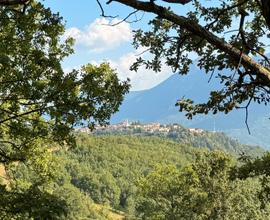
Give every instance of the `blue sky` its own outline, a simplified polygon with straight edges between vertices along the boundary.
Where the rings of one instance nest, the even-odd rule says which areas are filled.
[[[141,68],[137,73],[129,71],[129,67],[135,60],[140,51],[140,49],[136,51],[132,46],[132,30],[141,27],[146,28],[146,23],[152,15],[144,14],[142,21],[133,24],[125,23],[112,27],[106,24],[116,23],[121,18],[125,17],[132,9],[114,2],[108,6],[105,5],[105,0],[101,0],[104,4],[104,8],[107,15],[119,15],[119,18],[112,20],[100,17],[101,12],[96,1],[94,0],[78,0],[74,1],[60,0],[46,0],[43,2],[46,6],[50,7],[53,12],[59,12],[64,19],[66,26],[66,31],[65,36],[71,36],[76,39],[75,49],[75,53],[68,58],[63,63],[63,67],[67,72],[73,68],[79,68],[82,64],[91,63],[97,64],[103,61],[107,61],[111,63],[112,67],[116,69],[119,74],[120,79],[125,80],[127,77],[131,79],[132,89],[130,90],[141,90],[151,88],[169,77],[173,73],[169,67],[164,66],[161,72],[157,73]],[[188,5],[184,6],[180,6],[175,10],[183,12],[192,8],[192,5]],[[139,17],[143,15],[141,12],[136,15]]]

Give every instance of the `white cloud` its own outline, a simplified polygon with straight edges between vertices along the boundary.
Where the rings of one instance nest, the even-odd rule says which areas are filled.
[[[172,75],[172,71],[170,67],[163,65],[161,71],[157,73],[151,70],[140,67],[138,71],[137,72],[129,70],[130,66],[137,60],[135,59],[139,57],[136,55],[140,53],[142,49],[141,50],[131,53],[129,53],[121,57],[117,60],[109,60],[109,63],[110,61],[112,67],[116,69],[118,73],[121,80],[126,80],[124,79],[129,78],[131,80],[131,84],[132,86],[131,90],[142,90],[151,88],[157,85]]]
[[[114,60],[109,59],[105,60],[91,60],[89,63],[96,65],[98,65],[103,62],[107,62],[110,63],[111,67],[117,70],[118,76],[121,80],[125,80],[129,77],[131,85],[131,90],[134,91],[149,89],[157,85],[166,79],[173,74],[171,68],[165,65],[161,68],[161,71],[157,73],[151,70],[145,69],[142,65],[137,72],[133,71],[130,71],[130,67],[136,60],[137,57],[138,59],[138,54],[140,54],[141,50],[133,52],[124,55],[118,59]],[[63,71],[67,72],[71,71],[73,68],[69,67],[67,67]],[[80,69],[80,66],[76,66],[75,69]]]
[[[71,37],[76,40],[76,46],[85,48],[93,52],[100,52],[112,49],[117,47],[121,45],[122,43],[130,41],[132,38],[132,31],[130,26],[127,22],[122,22],[118,19],[114,19],[111,21],[105,18],[97,18],[96,20],[81,30],[75,27],[67,29],[64,35],[64,38]],[[118,23],[119,21],[120,23],[114,26],[111,25]]]

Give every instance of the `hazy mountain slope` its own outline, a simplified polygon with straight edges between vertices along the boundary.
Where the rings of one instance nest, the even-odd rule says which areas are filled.
[[[252,132],[252,136],[248,135],[245,123],[245,111],[242,109],[234,111],[227,115],[222,113],[215,115],[203,115],[197,116],[192,120],[187,120],[184,115],[184,113],[180,113],[175,105],[178,99],[184,96],[193,99],[197,102],[202,102],[206,100],[210,91],[220,86],[216,79],[212,79],[210,83],[207,82],[209,76],[207,76],[194,66],[192,66],[189,74],[185,76],[181,76],[176,74],[172,76],[157,86],[151,89],[142,91],[131,92],[127,95],[125,100],[120,108],[120,111],[113,116],[111,122],[116,123],[128,119],[132,121],[137,120],[144,122],[179,123],[187,127],[196,127],[211,130],[223,131],[245,143],[258,144],[265,147],[270,146],[270,138],[267,137],[261,127],[262,120],[270,132],[270,123],[267,122],[268,112],[268,108],[263,105],[254,104],[250,106],[249,113],[249,123]]]
[[[206,100],[209,89],[209,84],[207,84],[207,77],[202,78],[200,73],[197,69],[193,68],[192,70],[192,74],[187,76],[180,76],[175,74],[157,86],[151,89],[143,91],[137,92],[130,92],[127,96],[123,104],[120,109],[120,112],[113,117],[112,122],[117,122],[122,120],[126,118],[133,120],[139,120],[143,122],[161,121],[168,122],[168,121],[173,122],[176,120],[179,122],[184,119],[183,114],[179,114],[175,104],[179,98],[185,95],[189,97],[197,98],[195,99],[198,101]],[[196,89],[198,84],[201,84],[201,90]],[[205,81],[202,85],[201,81]]]
[[[263,147],[270,149],[270,121],[268,115],[263,116],[260,116],[251,123],[248,124],[250,124],[250,128],[251,134],[248,134],[246,130],[244,129],[229,129],[224,132],[230,136],[239,139],[243,143],[262,146]]]

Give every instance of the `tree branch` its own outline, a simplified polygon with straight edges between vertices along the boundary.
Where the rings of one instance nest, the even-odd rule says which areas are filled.
[[[134,23],[140,20],[138,19],[137,19],[133,21],[128,21],[128,20],[130,17],[138,12],[138,10],[136,10],[128,14],[125,18],[118,22],[113,24],[108,25],[111,26],[116,26],[124,22],[129,23]]]
[[[270,1],[268,0],[261,0],[262,12],[264,18],[269,28],[270,28]]]
[[[23,5],[30,1],[31,0],[0,0],[0,6],[4,6],[19,5]]]
[[[110,16],[106,15],[103,7],[99,0],[96,0],[97,3],[101,11],[101,16],[107,18],[116,18],[119,16]]]
[[[186,4],[192,1],[190,0],[162,0],[169,3],[175,3],[182,4]]]
[[[244,67],[253,71],[258,75],[266,79],[270,82],[270,70],[261,65],[245,54],[242,54],[241,50],[233,46],[228,43],[223,39],[215,35],[202,26],[196,22],[183,16],[178,15],[161,6],[156,5],[149,2],[145,2],[137,0],[113,0],[114,2],[118,2],[125,5],[129,6],[135,9],[144,11],[156,14],[161,18],[172,22],[175,24],[179,25],[192,33],[197,36],[203,38],[218,49],[224,52],[232,57],[232,59],[240,60],[241,57],[242,61],[242,64]]]
[[[14,115],[9,117],[9,118],[4,119],[0,121],[0,124],[4,123],[4,122],[12,120],[17,118],[22,117],[26,115],[27,115],[37,112],[41,111],[45,108],[36,108],[38,109],[33,109],[33,110],[22,113],[17,115],[17,114]]]

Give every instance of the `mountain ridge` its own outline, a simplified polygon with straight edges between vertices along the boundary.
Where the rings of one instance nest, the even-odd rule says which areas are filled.
[[[243,109],[234,110],[228,114],[220,113],[214,115],[210,114],[206,115],[200,115],[196,116],[191,120],[186,119],[185,114],[179,111],[175,104],[181,97],[191,98],[197,103],[205,102],[208,98],[210,91],[220,88],[219,81],[214,77],[212,78],[210,83],[208,83],[209,76],[205,74],[194,65],[191,65],[190,74],[184,75],[174,74],[158,85],[150,89],[139,91],[131,91],[126,97],[118,112],[111,118],[111,123],[118,123],[126,119],[133,121],[139,121],[143,123],[159,122],[164,124],[177,123],[189,128],[200,128],[208,130],[215,130],[223,132],[245,144],[259,145],[267,149],[270,144],[270,138],[262,138],[265,131],[270,131],[270,123],[268,119],[268,114],[267,107],[254,103],[251,104],[249,108],[249,116],[248,121],[251,132],[249,136],[245,121],[245,110]]]

